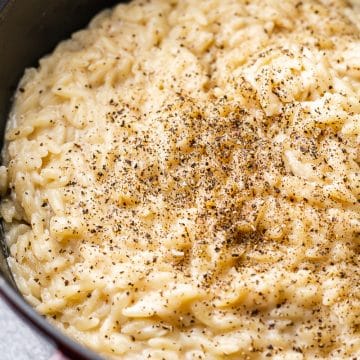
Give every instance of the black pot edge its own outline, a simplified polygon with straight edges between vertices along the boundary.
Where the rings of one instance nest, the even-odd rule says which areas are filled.
[[[77,360],[103,360],[102,357],[73,340],[52,325],[42,316],[26,301],[15,287],[15,283],[11,275],[10,278],[0,270],[0,296],[19,317],[28,325],[36,331],[45,339],[51,343],[65,356],[70,359]],[[16,0],[0,0],[0,24],[5,19],[8,12],[12,7]],[[0,236],[3,236],[2,231],[0,231]],[[5,250],[1,250],[7,255]]]
[[[70,359],[79,360],[103,360],[103,358],[74,341],[53,326],[43,317],[32,308],[19,293],[8,284],[4,278],[0,277],[0,295],[5,301],[16,313],[20,315],[23,320],[37,330],[37,332],[51,342],[53,341],[61,352]]]

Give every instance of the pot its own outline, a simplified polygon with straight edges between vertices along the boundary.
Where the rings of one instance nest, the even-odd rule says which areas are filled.
[[[58,42],[70,36],[72,32],[83,28],[96,13],[102,9],[113,5],[120,1],[110,0],[58,0],[54,1],[42,0],[0,0],[0,145],[2,149],[4,132],[8,113],[11,106],[11,99],[18,82],[26,67],[37,65],[37,60],[46,54],[52,51]],[[99,356],[72,340],[51,325],[29,305],[18,291],[10,270],[7,263],[8,249],[4,239],[4,235],[1,227],[0,232],[0,294],[11,307],[43,336],[58,347],[59,351],[69,358],[76,360],[101,360]]]

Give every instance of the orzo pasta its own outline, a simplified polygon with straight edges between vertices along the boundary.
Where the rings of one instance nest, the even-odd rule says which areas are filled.
[[[4,166],[0,168],[2,198],[1,209],[11,254],[8,260],[20,291],[35,308],[65,332],[106,357],[116,359],[329,359],[350,359],[360,357],[359,216],[360,180],[360,33],[357,15],[345,0],[161,0],[135,1],[101,13],[86,28],[60,44],[52,54],[41,59],[37,69],[28,69],[18,87],[9,120],[4,151]]]

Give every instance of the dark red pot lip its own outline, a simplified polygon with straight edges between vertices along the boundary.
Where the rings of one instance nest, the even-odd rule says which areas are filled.
[[[72,340],[50,324],[28,304],[17,290],[12,287],[4,277],[0,276],[0,295],[13,310],[32,327],[37,330],[40,334],[57,347],[64,355],[70,359],[79,360],[102,360],[102,358],[98,355]]]
[[[1,100],[0,107],[0,149],[2,146],[2,139],[6,121],[6,114],[10,105],[3,105],[9,102],[9,98],[13,92],[21,72],[42,54],[55,46],[58,41],[56,35],[53,40],[46,37],[36,39],[40,30],[30,24],[30,19],[23,18],[22,23],[15,27],[14,33],[9,32],[9,27],[5,27],[6,31],[2,29],[1,53],[10,57],[15,55],[16,65],[4,67],[0,75],[1,82],[0,91]],[[2,225],[0,220],[0,297],[4,299],[17,315],[23,319],[50,343],[54,344],[67,358],[75,360],[101,360],[101,357],[68,337],[59,330],[53,326],[30,306],[17,289],[6,261],[8,253],[3,234],[1,230]],[[49,31],[58,30],[61,37],[72,33],[77,26],[83,26],[99,9],[113,5],[121,0],[79,0],[74,2],[68,1],[72,6],[72,15],[78,15],[78,22],[73,26],[69,18],[63,19],[61,14],[55,13],[59,20],[55,23],[59,25],[56,29],[53,23]],[[40,0],[30,2],[18,0],[0,0],[0,25],[7,24],[6,20],[13,17],[15,11],[23,12],[27,9],[41,9],[41,4]],[[39,51],[27,52],[30,41],[29,35],[34,45],[39,44]],[[8,50],[20,46],[19,37],[27,45],[23,49],[15,48],[11,55]],[[53,3],[44,1],[44,5],[55,4],[59,9],[66,0]],[[44,20],[45,12],[38,17],[39,21]],[[22,37],[22,31],[28,36]],[[8,72],[15,72],[9,76]],[[65,4],[62,9],[66,11]],[[91,4],[91,8],[86,5]],[[6,63],[11,64],[11,60]]]

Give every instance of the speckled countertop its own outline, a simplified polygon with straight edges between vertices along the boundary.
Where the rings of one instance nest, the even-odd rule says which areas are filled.
[[[4,302],[0,297],[0,360],[48,360],[54,352],[54,348],[43,339],[18,317]]]

